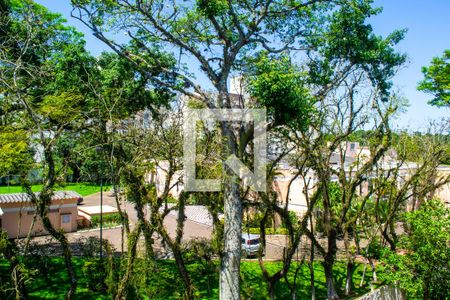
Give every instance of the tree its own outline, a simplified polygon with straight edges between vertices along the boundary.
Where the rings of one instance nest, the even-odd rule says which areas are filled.
[[[450,296],[448,288],[448,283],[450,280],[450,250],[448,246],[448,242],[450,237],[450,224],[449,211],[440,200],[434,199],[424,203],[419,209],[413,212],[406,214],[405,219],[407,227],[407,232],[405,236],[401,238],[399,246],[404,249],[404,253],[400,254],[395,252],[387,251],[383,260],[386,268],[385,276],[389,283],[397,283],[401,288],[405,290],[409,299],[446,299]]]
[[[256,57],[263,49],[273,54],[284,52],[302,52],[314,56],[322,45],[328,45],[323,54],[336,60],[311,68],[317,74],[312,81],[321,85],[316,95],[322,97],[356,66],[366,69],[370,74],[371,80],[386,94],[389,88],[389,78],[398,62],[402,57],[396,54],[390,46],[401,40],[402,33],[396,33],[385,40],[373,35],[371,26],[365,25],[365,19],[380,11],[371,8],[372,1],[355,1],[351,0],[333,1],[197,1],[179,2],[171,1],[169,6],[166,1],[82,1],[74,0],[73,16],[79,19],[93,31],[94,35],[151,77],[156,82],[204,103],[209,108],[227,108],[236,107],[232,100],[227,84],[232,75],[246,72],[249,68],[248,57]],[[240,181],[230,168],[225,168],[224,200],[224,251],[221,260],[220,292],[222,299],[239,299],[239,279],[242,214],[242,202]],[[221,122],[221,134],[225,141],[222,154],[224,160],[233,154],[242,160],[246,149],[252,138],[252,127],[246,124],[240,124],[235,128],[225,122]],[[155,76],[147,67],[159,62],[152,54],[156,49],[176,49],[171,53],[180,57],[178,68],[162,71],[176,80],[169,81],[163,76]],[[187,60],[194,62],[209,80],[216,93],[210,94],[205,84],[200,84],[184,65]],[[120,28],[126,32],[130,42],[140,49],[136,53],[130,53],[125,45],[114,39],[114,28]],[[331,74],[336,62],[349,62],[341,74]],[[240,108],[249,108],[248,103],[241,103]]]
[[[422,71],[424,78],[418,85],[418,90],[430,94],[435,97],[429,101],[429,104],[440,107],[450,107],[450,50],[445,50],[443,56],[433,58],[429,67],[423,67]]]
[[[46,231],[61,244],[70,284],[66,297],[70,299],[75,295],[77,282],[68,242],[63,232],[55,229],[48,215],[55,185],[58,180],[58,170],[55,160],[53,148],[61,133],[78,127],[83,119],[82,112],[88,104],[83,94],[85,85],[81,84],[86,75],[86,67],[91,60],[84,48],[84,43],[80,34],[73,29],[64,25],[64,21],[60,15],[51,13],[42,6],[30,1],[1,1],[2,19],[0,53],[0,86],[3,122],[10,127],[2,126],[1,136],[7,136],[12,127],[16,133],[24,132],[22,139],[12,139],[16,152],[13,159],[21,168],[21,182],[36,209],[24,251],[26,253],[32,230],[37,218],[41,221]],[[32,163],[24,161],[23,154],[28,152],[28,160],[33,152],[23,149],[27,147],[41,154],[42,158],[40,164],[44,174],[43,186],[39,194],[33,193],[26,176]]]

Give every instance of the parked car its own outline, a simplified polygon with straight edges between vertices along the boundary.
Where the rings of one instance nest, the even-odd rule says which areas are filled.
[[[253,234],[243,233],[242,236],[241,245],[242,253],[243,257],[256,256],[261,246],[260,240],[260,236],[257,234]]]

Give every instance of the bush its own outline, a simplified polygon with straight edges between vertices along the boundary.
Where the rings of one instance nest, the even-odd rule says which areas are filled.
[[[99,256],[100,250],[100,239],[97,237],[92,236],[92,237],[85,238],[87,237],[81,237],[81,238],[77,240],[77,242],[81,251],[81,256],[88,258],[96,257]]]
[[[450,280],[450,249],[447,244],[450,239],[450,225],[449,212],[440,201],[436,200],[425,202],[417,211],[406,214],[406,227],[410,229],[407,235],[402,237],[399,247],[405,250],[403,255],[388,250],[384,255],[384,262],[386,266],[386,278],[389,283],[398,283],[401,288],[405,290],[409,299],[449,299],[450,295],[448,287]]]
[[[50,244],[55,241],[51,238],[47,238],[45,243],[43,244],[33,241],[30,242],[28,250],[28,254],[24,258],[24,263],[31,268],[36,269],[42,277],[48,278],[51,271],[51,257],[54,253],[55,249]]]
[[[281,228],[266,228],[265,230],[265,234],[268,235],[278,234],[282,235],[286,235],[288,234],[288,230],[285,228]],[[242,232],[245,233],[249,232],[251,234],[260,234],[261,232],[260,228],[259,227],[257,228],[249,228],[248,230],[245,228],[243,228]]]
[[[253,228],[259,227],[263,220],[264,214],[260,213],[256,213],[254,214],[249,215],[245,218],[244,219],[244,227],[248,227]],[[271,227],[273,224],[273,220],[271,216],[269,216],[266,221],[265,226],[267,227]]]
[[[367,257],[378,259],[380,258],[384,249],[384,248],[381,244],[380,238],[379,237],[375,237],[366,248],[365,246],[362,251],[364,254],[367,253]]]
[[[120,213],[113,213],[111,214],[104,214],[103,217],[103,225],[112,226],[119,225],[122,223],[122,219]],[[100,215],[96,215],[91,218],[91,227],[99,227],[100,225]]]
[[[106,270],[106,266],[103,260],[97,259],[93,259],[85,261],[82,267],[82,271],[84,276],[86,280],[88,289],[95,292],[106,291],[107,287],[105,282],[107,274]]]

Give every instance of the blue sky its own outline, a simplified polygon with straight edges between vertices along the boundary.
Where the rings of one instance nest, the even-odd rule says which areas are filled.
[[[394,79],[395,88],[400,94],[409,100],[410,106],[407,111],[397,121],[398,128],[404,128],[414,130],[424,129],[430,120],[444,119],[450,120],[450,108],[436,108],[427,104],[430,96],[416,90],[417,82],[422,79],[421,67],[429,64],[433,56],[442,55],[444,49],[450,49],[450,0],[375,0],[375,5],[385,8],[381,14],[372,18],[371,22],[376,33],[384,36],[396,29],[407,28],[408,32],[405,39],[397,46],[398,50],[407,54],[409,59],[408,64],[400,70]],[[91,32],[80,22],[70,17],[71,6],[69,0],[37,0],[37,2],[45,6],[54,12],[58,12],[64,15],[70,24],[85,34],[88,49],[93,55],[97,55],[103,51],[108,51],[109,48],[92,36]]]

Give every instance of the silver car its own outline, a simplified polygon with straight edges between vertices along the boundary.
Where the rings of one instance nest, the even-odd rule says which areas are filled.
[[[243,233],[241,243],[242,255],[245,257],[257,255],[259,250],[261,246],[260,240],[260,236],[257,234],[253,234]]]

